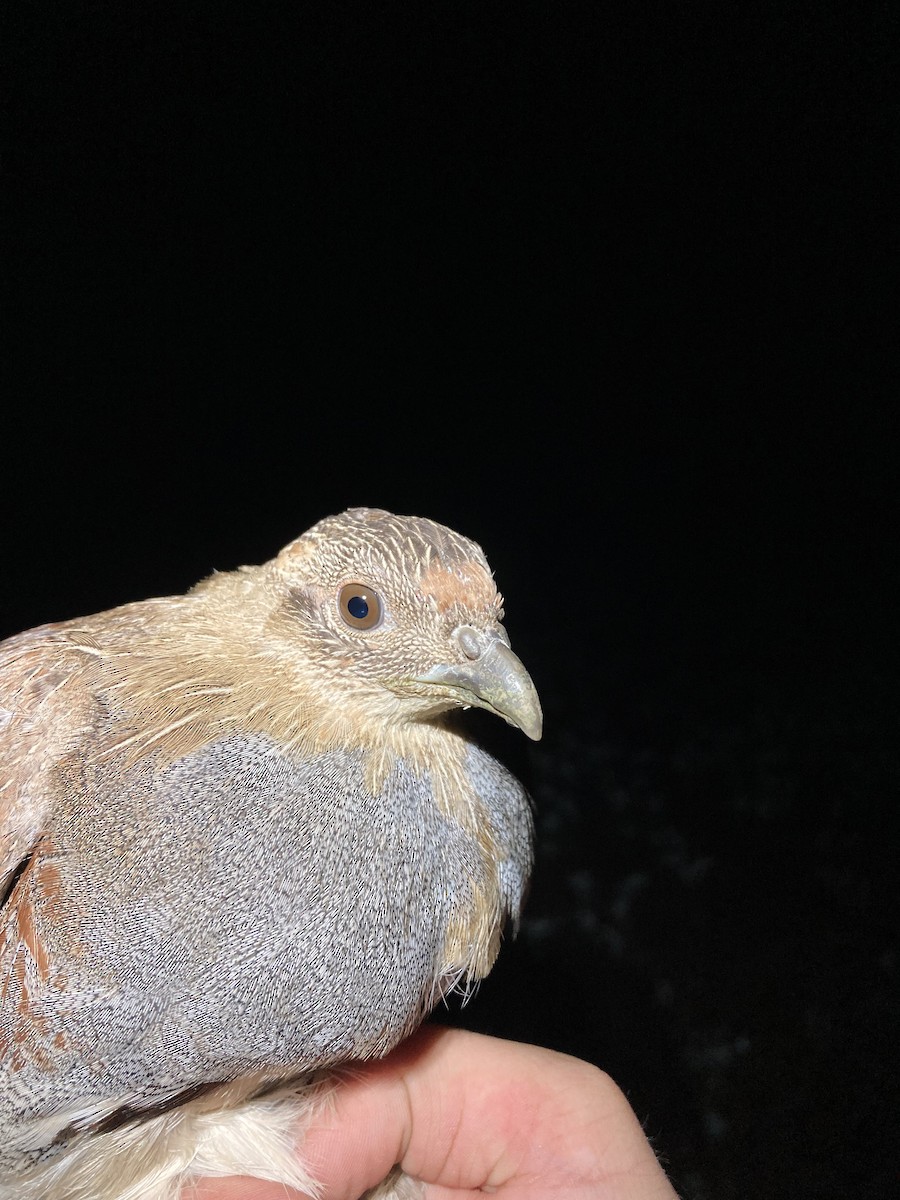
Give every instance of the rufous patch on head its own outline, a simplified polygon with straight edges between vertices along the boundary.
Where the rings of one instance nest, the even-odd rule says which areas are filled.
[[[288,570],[296,569],[313,560],[317,548],[315,539],[311,537],[307,533],[298,537],[281,549],[274,561],[281,567]]]
[[[495,586],[489,573],[476,560],[455,564],[454,569],[448,569],[439,563],[434,563],[419,577],[418,589],[424,595],[433,597],[439,611],[443,612],[455,606],[466,604],[472,607],[488,608],[495,604],[497,595]]]

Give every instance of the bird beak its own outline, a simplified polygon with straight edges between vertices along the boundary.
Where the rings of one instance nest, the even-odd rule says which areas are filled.
[[[459,663],[438,665],[415,681],[436,686],[465,706],[474,705],[495,713],[536,741],[540,739],[542,731],[542,713],[539,699],[532,679],[519,658],[499,636],[484,633],[471,626],[459,626],[451,636],[469,661]]]

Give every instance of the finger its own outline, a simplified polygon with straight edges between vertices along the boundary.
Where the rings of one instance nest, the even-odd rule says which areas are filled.
[[[458,1200],[490,1190],[521,1200],[551,1195],[611,1197],[621,1200],[671,1199],[674,1195],[625,1097],[609,1077],[588,1063],[546,1050],[459,1031],[430,1027],[418,1033],[385,1061],[369,1066],[336,1090],[333,1112],[311,1130],[302,1151],[314,1175],[324,1183],[327,1200],[354,1200],[399,1161],[410,1175],[427,1183],[435,1200],[452,1195]]]

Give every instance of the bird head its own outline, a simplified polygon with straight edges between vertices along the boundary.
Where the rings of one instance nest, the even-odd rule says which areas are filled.
[[[330,689],[329,703],[351,705],[364,699],[367,712],[387,723],[425,720],[451,708],[477,706],[497,714],[535,740],[540,739],[542,723],[540,703],[531,677],[512,650],[502,623],[502,601],[482,550],[475,543],[432,521],[363,507],[324,519],[286,547],[270,564],[281,600],[278,615],[279,631],[302,649],[306,663],[321,665],[321,687]]]

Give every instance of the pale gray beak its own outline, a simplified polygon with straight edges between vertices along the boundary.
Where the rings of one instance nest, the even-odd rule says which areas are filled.
[[[533,681],[519,658],[498,635],[485,633],[465,624],[457,628],[451,637],[469,661],[437,666],[416,681],[436,685],[447,695],[452,695],[461,704],[478,706],[494,713],[520,729],[532,740],[539,740],[542,732],[542,711]]]

